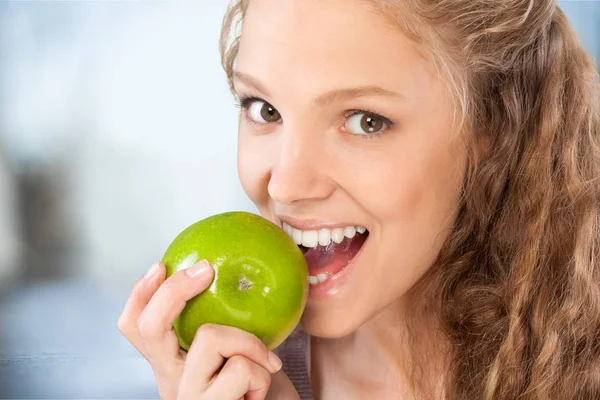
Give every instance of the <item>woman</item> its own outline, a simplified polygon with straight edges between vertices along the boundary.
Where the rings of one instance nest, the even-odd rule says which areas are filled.
[[[161,396],[166,399],[364,399],[600,399],[600,160],[599,79],[592,60],[579,44],[562,11],[550,0],[289,0],[247,0],[236,2],[226,14],[221,41],[223,64],[241,108],[238,165],[242,185],[263,216],[285,228],[305,250],[312,280],[308,303],[299,328],[277,351],[279,358],[248,333],[221,326],[202,326],[188,354],[180,352],[171,324],[188,300],[205,289],[212,279],[213,269],[204,261],[165,280],[165,267],[157,263],[135,286],[119,321],[120,330],[152,364]],[[233,30],[239,17],[241,32]]]

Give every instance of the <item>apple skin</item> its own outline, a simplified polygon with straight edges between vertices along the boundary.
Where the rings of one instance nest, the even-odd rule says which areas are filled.
[[[209,260],[215,271],[214,279],[207,289],[187,302],[186,306],[174,323],[180,346],[188,351],[198,328],[205,323],[224,325],[240,328],[257,336],[272,351],[288,337],[298,324],[305,306],[308,292],[308,268],[302,252],[290,237],[278,226],[256,214],[240,211],[235,211],[212,216],[195,223],[179,234],[167,249],[162,260],[167,269],[167,277],[204,259]]]

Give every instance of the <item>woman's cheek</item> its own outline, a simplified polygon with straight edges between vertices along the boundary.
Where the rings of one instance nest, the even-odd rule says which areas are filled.
[[[238,145],[238,175],[244,191],[254,204],[260,207],[268,203],[268,193],[267,189],[270,176],[270,168],[266,149],[261,149],[256,140],[254,141],[249,138],[245,138],[240,134]]]

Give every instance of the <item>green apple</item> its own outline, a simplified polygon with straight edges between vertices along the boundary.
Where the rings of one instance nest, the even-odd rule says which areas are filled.
[[[283,342],[295,328],[299,321],[305,306],[308,292],[308,270],[305,258],[296,244],[280,227],[257,215],[246,212],[229,212],[209,217],[190,226],[178,235],[168,248],[162,260],[167,269],[167,276],[189,267],[198,261],[205,259],[211,263],[215,271],[214,279],[205,291],[188,301],[185,308],[175,321],[174,326],[181,347],[188,351],[199,326],[210,323],[236,327],[256,335],[271,350]]]

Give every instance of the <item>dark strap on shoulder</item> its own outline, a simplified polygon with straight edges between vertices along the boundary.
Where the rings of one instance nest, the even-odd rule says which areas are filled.
[[[283,365],[283,370],[294,385],[301,399],[302,400],[313,400],[314,398],[311,387],[310,382],[309,368],[308,364],[310,355],[310,338],[299,326],[274,352],[282,359]]]

